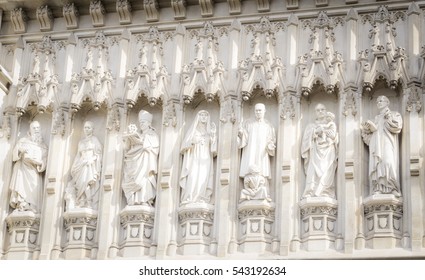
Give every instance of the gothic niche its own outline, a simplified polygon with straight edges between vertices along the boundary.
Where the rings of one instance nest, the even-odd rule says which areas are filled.
[[[397,19],[394,14],[389,12],[386,6],[380,6],[377,13],[369,19],[370,25],[369,36],[371,48],[360,52],[358,61],[360,65],[358,85],[362,89],[366,99],[363,112],[365,121],[360,126],[362,137],[369,155],[368,159],[367,182],[366,197],[363,202],[364,208],[366,245],[371,248],[393,248],[401,245],[402,234],[403,202],[400,175],[400,163],[399,138],[403,125],[403,121],[398,107],[401,103],[400,93],[407,90],[409,79],[406,69],[406,57],[404,48],[396,46],[396,39],[397,33],[394,24]],[[367,152],[363,155],[367,158]]]

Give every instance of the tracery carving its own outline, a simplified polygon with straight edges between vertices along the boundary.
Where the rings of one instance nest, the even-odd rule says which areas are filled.
[[[139,48],[139,62],[137,66],[127,71],[125,95],[127,107],[131,108],[135,105],[139,96],[142,95],[146,96],[150,105],[153,106],[165,98],[163,97],[168,95],[169,75],[166,67],[163,63],[163,50],[164,34],[158,31],[157,27],[152,26],[147,34],[141,35],[137,37]]]
[[[359,57],[358,59],[360,66],[357,83],[364,88],[367,92],[371,91],[376,80],[381,79],[385,79],[388,85],[391,89],[395,89],[401,82],[406,83],[408,82],[408,74],[406,68],[406,61],[407,57],[404,48],[395,45],[396,30],[394,26],[394,18],[385,6],[380,6],[378,13],[375,16],[373,22],[371,22],[372,26],[369,32],[369,37],[371,40],[371,48],[359,52]]]
[[[43,36],[42,42],[32,44],[32,51],[33,59],[30,73],[27,76],[19,78],[16,109],[21,116],[27,110],[28,106],[33,103],[37,105],[37,108],[40,113],[46,112],[48,108],[53,107],[58,104],[57,96],[59,88],[58,74],[56,74],[55,64],[56,60],[56,46],[52,41],[50,36]]]
[[[342,59],[342,54],[334,50],[335,37],[334,32],[335,23],[327,16],[326,12],[321,11],[317,19],[312,22],[311,31],[309,40],[310,46],[310,52],[299,57],[298,60],[298,68],[297,77],[300,81],[300,87],[303,95],[309,95],[314,84],[319,83],[323,85],[327,93],[332,94],[339,83],[343,82]]]
[[[112,72],[108,67],[109,53],[107,39],[103,32],[96,32],[95,37],[91,39],[87,39],[82,42],[86,52],[85,66],[82,69],[80,73],[73,73],[71,80],[71,90],[72,94],[71,101],[71,107],[74,113],[79,110],[83,101],[87,100],[91,101],[95,110],[98,110],[104,102],[112,105],[112,87],[114,80]]]
[[[246,29],[248,34],[252,33],[251,46],[251,56],[239,62],[238,73],[239,71],[239,87],[244,101],[249,100],[254,89],[262,89],[266,97],[271,97],[279,92],[284,92],[285,87],[285,82],[283,78],[285,69],[283,65],[280,57],[275,56],[275,46],[276,44],[275,33],[283,29],[282,25],[271,23],[267,17],[262,17],[259,24],[246,26]]]
[[[182,77],[182,85],[183,99],[186,104],[190,104],[196,92],[203,92],[207,101],[213,101],[219,94],[223,94],[228,90],[226,90],[223,76],[225,71],[223,62],[218,61],[218,46],[219,29],[213,27],[212,22],[205,22],[203,29],[191,32],[191,37],[196,40],[195,49],[195,57],[192,63],[183,65],[181,77]]]

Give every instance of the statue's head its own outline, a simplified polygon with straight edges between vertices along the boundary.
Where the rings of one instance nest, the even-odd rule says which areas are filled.
[[[89,136],[93,134],[94,127],[94,123],[91,121],[86,121],[84,124],[84,132],[86,136]]]
[[[204,124],[208,123],[209,117],[209,113],[207,111],[203,110],[202,110],[198,112],[199,122]]]
[[[317,119],[322,119],[326,117],[327,113],[326,107],[322,104],[321,103],[317,104],[315,108],[316,116]]]
[[[261,120],[264,119],[265,111],[266,113],[265,105],[262,103],[257,103],[255,106],[255,115],[257,120]]]
[[[144,110],[141,110],[139,113],[138,118],[141,130],[143,131],[149,128],[150,127],[152,122],[153,116],[152,114]]]
[[[378,96],[377,101],[377,105],[378,109],[382,109],[389,106],[390,102],[388,98],[387,97],[382,95],[383,96]]]
[[[30,124],[30,134],[33,135],[39,135],[41,132],[41,127],[39,122],[37,121],[32,121]]]

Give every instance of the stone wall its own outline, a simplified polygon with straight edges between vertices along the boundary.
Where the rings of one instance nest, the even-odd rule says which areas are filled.
[[[128,10],[122,1],[117,1],[117,9],[102,9],[96,1],[91,1],[89,12],[76,13],[72,4],[63,8],[63,17],[57,16],[58,8],[25,9],[27,14],[34,13],[25,20],[21,10],[4,11],[0,34],[0,63],[10,75],[11,86],[1,90],[0,167],[0,256],[4,259],[106,259],[135,258],[158,259],[195,257],[200,258],[333,258],[412,258],[425,256],[425,211],[423,155],[425,135],[423,101],[425,74],[424,1],[381,1],[377,2],[349,1],[352,7],[322,0],[309,4],[298,1],[258,1],[200,2],[204,5],[184,5],[175,0],[167,8],[145,2],[144,9]],[[122,189],[125,169],[125,136],[131,123],[138,125],[138,114],[142,109],[152,114],[152,126],[160,141],[155,187],[156,197],[152,204],[129,205]],[[397,137],[397,169],[401,195],[385,192],[374,194],[369,181],[369,149],[362,139],[361,124],[380,114],[375,101],[382,95],[388,97],[390,110],[399,113],[403,121],[401,133]],[[180,147],[189,128],[200,110],[208,111],[211,122],[216,124],[217,151],[212,160],[213,189],[210,200],[182,205],[180,181],[184,157]],[[336,146],[336,169],[333,182],[335,197],[318,196],[304,197],[306,174],[301,153],[303,136],[308,126],[316,121],[316,107],[320,102],[334,115],[339,140]],[[239,176],[242,150],[238,147],[238,133],[245,120],[255,118],[256,103],[265,103],[265,118],[275,130],[275,155],[270,157],[271,177],[267,179],[269,202],[262,197],[240,202],[245,179]],[[40,173],[42,196],[38,211],[20,211],[10,205],[14,149],[19,140],[26,136],[33,121],[40,122],[43,139],[48,148],[45,171]],[[93,136],[98,139],[102,147],[96,207],[69,207],[67,187],[73,182],[72,170],[87,120],[93,122]]]

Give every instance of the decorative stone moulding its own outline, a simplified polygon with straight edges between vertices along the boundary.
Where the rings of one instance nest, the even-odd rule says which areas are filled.
[[[301,91],[304,96],[308,96],[311,92],[314,85],[322,85],[328,94],[332,94],[337,86],[341,84],[344,80],[342,68],[343,61],[342,58],[342,54],[334,50],[333,46],[335,39],[333,29],[335,25],[335,22],[327,16],[326,12],[321,11],[316,19],[312,23],[311,29],[312,28],[309,41],[310,45],[310,52],[299,57],[297,65]]]
[[[213,231],[214,210],[214,206],[206,203],[194,203],[181,206],[178,210],[179,222],[179,238],[180,236],[179,249],[180,253],[184,255],[201,255],[209,252]]]
[[[92,25],[95,27],[100,27],[105,25],[104,20],[105,15],[106,11],[103,4],[100,0],[94,0],[90,2],[90,5],[89,10],[92,20]]]
[[[25,33],[26,31],[26,27],[27,17],[25,11],[21,8],[16,8],[11,11],[11,21],[13,25],[14,32],[17,33]]]
[[[32,259],[34,255],[34,252],[37,248],[37,242],[39,231],[40,222],[40,218],[39,214],[36,214],[31,211],[13,211],[6,219],[9,235],[9,247],[7,253],[7,259]]]
[[[367,197],[364,201],[364,208],[366,236],[366,246],[373,249],[392,249],[401,245],[402,231],[403,207],[403,202],[402,198],[398,198],[391,194],[378,194]]]
[[[227,0],[229,5],[229,14],[233,15],[240,14],[241,12],[241,0]]]
[[[146,20],[149,22],[154,22],[159,20],[159,6],[157,1],[155,0],[143,0],[143,5],[146,15]]]
[[[306,198],[300,201],[301,225],[301,241],[305,249],[309,251],[322,251],[335,248],[337,212],[337,202],[335,199],[324,197],[309,197],[311,198]]]
[[[298,9],[299,7],[299,1],[297,0],[286,0],[286,6],[288,10],[293,9]]]
[[[151,27],[149,30],[149,34],[142,38],[141,47],[139,50],[139,62],[137,66],[127,71],[126,77],[125,98],[127,106],[131,109],[135,105],[139,96],[143,95],[147,97],[150,106],[154,106],[168,94],[169,75],[167,69],[163,64],[162,59],[163,54],[162,51],[163,40],[162,36],[156,27]]]
[[[267,98],[269,98],[279,93],[285,92],[286,84],[283,78],[285,69],[280,57],[274,56],[275,40],[275,33],[283,27],[271,23],[267,17],[262,17],[259,24],[248,26],[247,30],[253,34],[253,38],[251,41],[251,56],[239,62],[238,70],[239,74],[239,85],[243,100],[248,101],[251,97],[254,90],[261,90]]]
[[[39,113],[45,113],[49,107],[51,109],[56,101],[59,84],[58,77],[55,70],[55,47],[50,36],[44,36],[42,42],[33,44],[33,59],[30,73],[25,77],[20,77],[17,87],[18,90],[17,97],[16,109],[19,115],[24,114],[30,104],[35,104]]]
[[[74,3],[66,3],[63,7],[63,15],[65,19],[67,29],[73,29],[78,28],[78,23],[79,13],[77,8]]]
[[[97,218],[98,214],[96,210],[85,208],[75,208],[69,210],[63,214],[66,236],[64,252],[66,259],[82,259],[91,258],[91,251],[96,242],[96,238]]]
[[[213,16],[214,8],[214,1],[212,0],[199,0],[200,7],[201,9],[201,13],[202,17],[209,17]]]
[[[99,110],[103,103],[108,103],[108,105],[112,105],[110,98],[112,95],[112,85],[114,81],[111,70],[107,69],[108,55],[108,46],[107,39],[103,32],[96,32],[95,38],[89,39],[87,42],[86,64],[82,69],[80,73],[73,73],[71,80],[71,90],[72,94],[71,99],[71,108],[73,112],[77,112],[81,107],[82,103],[87,100],[92,103],[94,110]],[[94,59],[96,56],[98,59]]]
[[[316,7],[323,7],[328,5],[328,0],[315,0],[315,3]]]
[[[257,8],[258,12],[266,12],[270,11],[270,0],[256,0],[257,2]]]
[[[153,241],[153,234],[155,211],[154,207],[142,205],[134,205],[132,206],[127,206],[121,211],[120,215],[121,233],[120,254],[124,257],[137,257],[142,255],[148,255]]]
[[[246,253],[263,253],[271,250],[271,246],[274,220],[275,220],[275,205],[273,202],[269,202],[262,200],[248,200],[239,204],[237,210],[238,210],[239,226],[239,251]]]
[[[36,15],[39,22],[40,27],[40,31],[51,31],[53,27],[53,15],[51,9],[46,5],[39,7],[36,12]]]
[[[371,40],[371,49],[360,51],[358,60],[360,65],[358,79],[358,83],[361,84],[366,92],[371,92],[376,80],[386,80],[389,87],[394,90],[398,87],[400,83],[406,84],[409,81],[406,63],[407,57],[405,53],[405,49],[395,45],[396,30],[393,24],[393,18],[385,6],[380,6],[378,12],[375,16],[372,28],[369,32],[369,37]]]
[[[187,4],[186,0],[171,0],[171,5],[173,9],[174,13],[174,18],[177,19],[185,19],[186,17],[186,8]]]
[[[131,4],[129,0],[118,0],[116,3],[116,9],[119,17],[119,21],[121,25],[127,24],[131,24],[132,20],[131,8]]]
[[[217,60],[218,44],[218,37],[216,29],[213,27],[211,22],[206,22],[203,29],[199,33],[192,34],[195,39],[196,37],[195,52],[195,57],[192,63],[183,65],[181,74],[182,80],[182,85],[183,99],[185,104],[190,104],[192,101],[196,93],[204,93],[205,99],[209,102],[213,101],[220,93],[225,93],[226,91],[223,75],[225,71],[223,62]]]

